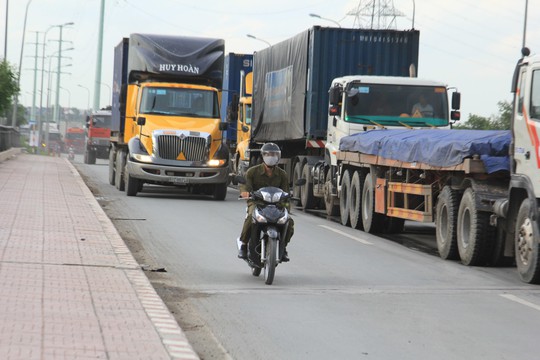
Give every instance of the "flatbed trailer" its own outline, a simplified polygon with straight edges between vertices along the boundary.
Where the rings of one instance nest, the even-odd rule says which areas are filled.
[[[434,129],[430,130],[374,130],[343,138],[336,156],[338,161],[338,193],[342,223],[372,233],[397,233],[402,232],[405,220],[421,222],[435,222],[438,248],[441,257],[447,259],[460,259],[465,265],[496,265],[507,261],[503,242],[496,239],[497,224],[493,220],[495,204],[507,197],[510,175],[506,160],[511,136],[508,131],[466,131]]]

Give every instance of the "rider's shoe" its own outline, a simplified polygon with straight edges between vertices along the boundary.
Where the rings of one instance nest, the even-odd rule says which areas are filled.
[[[289,259],[287,250],[285,249],[281,259],[281,262],[287,262],[291,260]]]
[[[247,259],[247,246],[245,245],[241,245],[241,246],[238,253],[238,258],[243,259]]]

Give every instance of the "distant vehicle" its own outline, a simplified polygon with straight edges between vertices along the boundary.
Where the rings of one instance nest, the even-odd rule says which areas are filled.
[[[71,127],[66,130],[65,141],[65,147],[72,148],[74,152],[79,153],[83,153],[85,146],[85,133],[84,129],[76,127]]]
[[[107,109],[101,109],[103,110],[96,111],[87,117],[86,124],[87,131],[86,132],[86,143],[84,151],[84,163],[89,164],[96,164],[96,158],[103,159],[108,159],[109,155],[111,124],[111,111]]]

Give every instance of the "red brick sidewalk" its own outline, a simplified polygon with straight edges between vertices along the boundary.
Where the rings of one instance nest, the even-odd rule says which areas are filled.
[[[153,288],[113,226],[73,166],[64,158],[20,154],[15,158],[0,163],[0,359],[198,359],[179,326]]]

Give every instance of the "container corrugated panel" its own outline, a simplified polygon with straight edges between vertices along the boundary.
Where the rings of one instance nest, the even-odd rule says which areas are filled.
[[[412,63],[418,70],[419,31],[415,30],[406,31],[333,28],[314,27],[310,29],[309,50],[308,79],[306,86],[306,131],[308,139],[326,139],[327,123],[328,91],[333,79],[341,76],[352,75],[409,76],[409,68]]]
[[[127,83],[127,66],[128,60],[129,38],[124,38],[114,49],[114,67],[113,78],[112,97],[111,120],[111,131],[120,132],[122,135],[124,131],[125,113],[125,100],[120,99],[122,87]]]
[[[220,109],[222,121],[226,122],[227,108],[231,102],[234,94],[239,94],[240,88],[240,74],[242,70],[246,74],[252,71],[253,65],[253,54],[240,54],[230,53],[226,55],[224,65],[223,84],[222,88],[223,90]],[[230,141],[236,141],[236,130],[237,124],[234,122],[229,124],[229,128],[226,132],[226,139]]]

